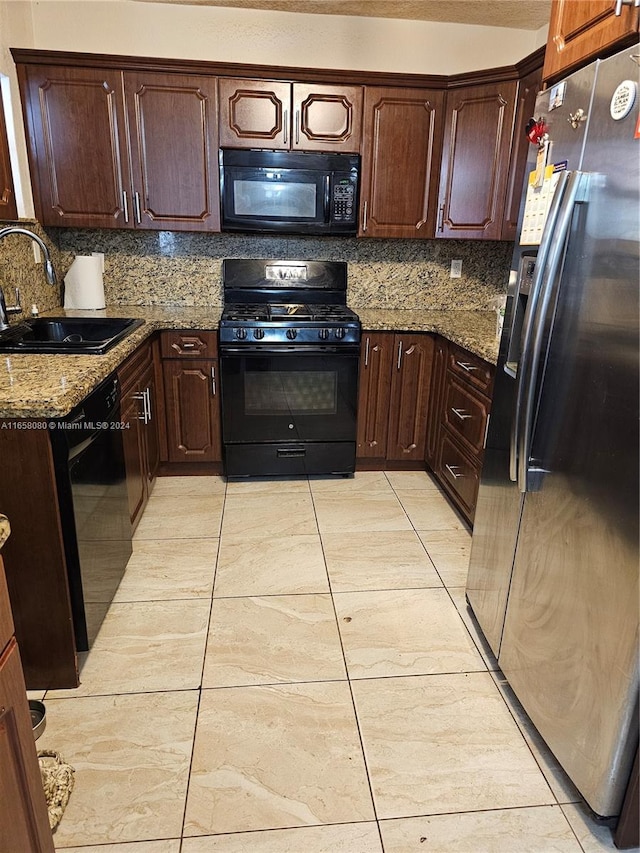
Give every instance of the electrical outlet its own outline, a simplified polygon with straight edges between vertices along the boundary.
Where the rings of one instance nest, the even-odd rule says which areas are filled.
[[[42,260],[41,254],[41,250],[38,244],[34,240],[32,242],[34,261],[36,264],[40,264]]]
[[[462,259],[456,259],[451,261],[450,278],[460,278],[462,273]]]

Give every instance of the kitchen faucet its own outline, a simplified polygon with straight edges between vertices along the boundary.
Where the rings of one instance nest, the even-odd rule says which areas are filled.
[[[57,279],[49,251],[46,245],[38,235],[25,228],[17,226],[9,226],[4,228],[0,229],[0,240],[11,234],[23,234],[29,237],[38,244],[44,255],[44,267],[46,279],[49,284],[53,286],[57,286]],[[0,286],[0,331],[6,330],[9,326],[8,319],[8,315],[21,313],[23,309],[20,303],[20,298],[19,289],[16,287],[16,305],[6,307],[5,296]]]

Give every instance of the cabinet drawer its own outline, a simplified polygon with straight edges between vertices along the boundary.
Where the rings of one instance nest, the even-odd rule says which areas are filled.
[[[117,370],[118,376],[121,386],[121,397],[124,399],[133,386],[138,380],[141,374],[153,364],[153,352],[151,341],[147,340],[140,345],[126,360]]]
[[[485,432],[489,406],[488,400],[477,394],[470,388],[457,381],[456,377],[451,377],[447,385],[443,408],[443,420],[447,427],[467,446],[468,450],[476,456],[481,457],[483,453]]]
[[[482,359],[475,355],[455,345],[450,343],[448,355],[448,368],[456,375],[488,396],[491,394],[494,372],[494,368]]]
[[[479,481],[479,468],[472,463],[447,433],[443,429],[441,439],[438,473],[445,484],[451,490],[467,517],[472,521],[475,510]]]
[[[200,358],[217,358],[217,331],[189,330],[179,330],[177,331],[166,331],[161,333],[161,354],[163,358],[189,357]]]

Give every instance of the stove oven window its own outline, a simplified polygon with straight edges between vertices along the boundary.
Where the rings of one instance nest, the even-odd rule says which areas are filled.
[[[335,371],[280,371],[274,372],[247,372],[244,377],[245,395],[245,415],[278,415],[282,414],[301,415],[333,415],[337,413],[337,375]]]

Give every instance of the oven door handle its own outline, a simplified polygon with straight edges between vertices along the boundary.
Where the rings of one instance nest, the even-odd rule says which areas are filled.
[[[359,355],[360,349],[358,345],[334,346],[296,345],[290,346],[250,346],[232,347],[220,346],[220,357],[243,355],[253,356],[268,355],[287,355],[291,354],[304,355],[340,354]]]

